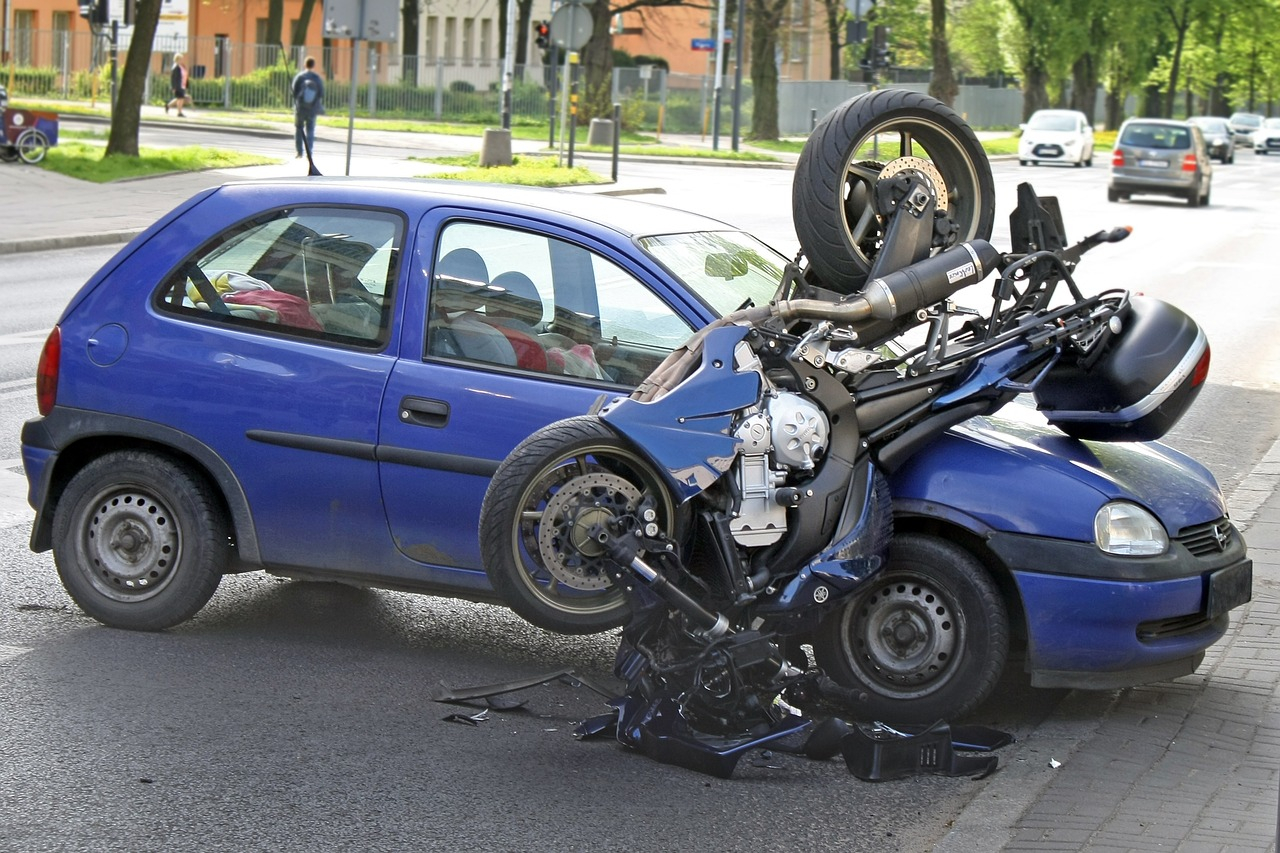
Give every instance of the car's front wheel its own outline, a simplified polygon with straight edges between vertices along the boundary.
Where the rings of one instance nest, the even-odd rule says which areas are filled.
[[[203,476],[170,457],[146,451],[128,450],[109,453],[86,465],[72,478],[58,502],[53,521],[54,555],[58,573],[69,595],[87,614],[109,626],[134,630],[160,630],[179,624],[197,613],[216,591],[231,555],[227,520],[219,498]]]
[[[888,565],[862,592],[826,620],[814,638],[816,662],[837,682],[868,693],[866,705],[855,710],[875,720],[922,723],[965,716],[989,695],[1003,671],[1009,649],[1009,624],[1005,605],[992,578],[980,562],[960,546],[932,535],[902,534],[892,541]]]

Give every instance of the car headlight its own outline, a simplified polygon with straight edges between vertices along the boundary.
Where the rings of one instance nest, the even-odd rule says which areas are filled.
[[[1131,556],[1147,556],[1164,554],[1168,548],[1168,537],[1162,525],[1150,512],[1135,504],[1123,502],[1113,502],[1105,505],[1095,514],[1094,527],[1095,544],[1106,553]]]

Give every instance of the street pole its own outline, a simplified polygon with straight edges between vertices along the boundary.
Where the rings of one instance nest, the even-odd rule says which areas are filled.
[[[733,114],[732,133],[732,151],[739,152],[739,146],[741,123],[741,110],[744,49],[745,18],[746,0],[737,0],[737,20],[735,31],[736,62],[734,76]]]
[[[726,15],[725,0],[718,0],[717,33],[715,51],[715,67],[714,81],[712,150],[718,150],[719,140],[719,124],[722,90],[725,19]]]
[[[507,4],[504,61],[502,104],[502,128],[509,130],[511,125],[514,67],[514,48],[516,4],[515,0],[508,0]]]

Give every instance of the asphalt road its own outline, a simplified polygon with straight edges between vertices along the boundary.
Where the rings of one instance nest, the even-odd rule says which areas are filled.
[[[51,558],[26,550],[27,524],[11,517],[0,529],[0,791],[0,850],[201,850],[360,849],[611,850],[658,849],[915,851],[930,848],[983,783],[930,777],[876,785],[858,782],[837,762],[814,762],[786,755],[747,759],[729,782],[657,764],[607,741],[577,742],[570,733],[576,722],[604,710],[598,697],[584,689],[556,683],[528,691],[526,707],[471,726],[444,720],[459,709],[430,701],[432,685],[488,683],[568,666],[607,681],[614,647],[613,637],[564,638],[540,632],[501,608],[251,575],[228,578],[208,608],[187,624],[157,635],[107,630],[78,612],[59,588]],[[998,198],[1011,201],[1016,182],[1031,179],[1043,194],[1059,194],[1072,237],[1123,222],[1136,226],[1132,239],[1091,254],[1077,276],[1086,291],[1119,284],[1169,299],[1191,312],[1208,329],[1215,356],[1209,386],[1170,440],[1204,460],[1228,488],[1247,473],[1280,431],[1280,346],[1273,331],[1280,307],[1263,227],[1279,213],[1280,159],[1241,157],[1217,172],[1212,206],[1199,211],[1165,200],[1107,205],[1104,168],[1071,170],[996,164]],[[14,470],[19,422],[34,413],[34,369],[40,343],[67,297],[111,251],[98,249],[0,257],[0,291],[9,310],[0,317],[0,456]],[[668,189],[662,202],[730,219],[791,252],[788,171],[623,164],[630,179],[649,178]],[[1035,730],[1063,693],[1030,690],[1014,664],[999,692],[973,719],[1013,730],[1021,743],[1004,751],[1003,761],[1039,761]],[[993,243],[1007,243],[1004,207]]]

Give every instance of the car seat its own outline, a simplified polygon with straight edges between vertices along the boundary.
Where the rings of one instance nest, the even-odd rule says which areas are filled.
[[[431,354],[514,366],[518,363],[515,351],[504,333],[484,321],[477,310],[483,307],[490,292],[487,266],[478,252],[468,248],[459,248],[449,252],[437,262],[432,293],[428,332],[428,350]]]

